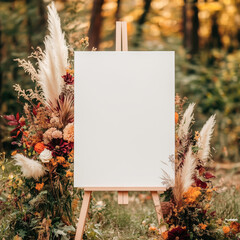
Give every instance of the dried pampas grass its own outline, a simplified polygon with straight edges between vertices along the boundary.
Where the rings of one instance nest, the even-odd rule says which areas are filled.
[[[193,112],[195,105],[195,103],[191,103],[186,110],[180,123],[178,131],[178,136],[181,140],[182,139],[188,134],[191,122],[192,122],[193,118],[194,117]]]
[[[193,179],[195,172],[196,164],[196,160],[192,152],[192,147],[190,144],[188,151],[184,160],[184,162],[181,171],[181,175],[183,190],[183,192],[186,192],[190,186],[194,183],[194,179]]]
[[[52,106],[53,108],[56,107],[57,101],[61,93],[64,82],[62,75],[64,75],[68,66],[68,48],[65,41],[64,34],[61,29],[60,19],[57,13],[54,3],[53,3],[48,6],[48,27],[50,34],[46,37],[44,42],[45,46],[45,50],[43,53],[42,58],[38,59],[39,70],[38,71],[38,82],[42,88],[45,99],[47,104]]]
[[[210,141],[212,137],[213,132],[215,123],[216,123],[215,119],[215,115],[212,115],[205,124],[200,132],[200,136],[197,142],[197,145],[199,148],[197,155],[199,159],[203,162],[205,162],[208,160],[210,152]]]
[[[21,154],[17,154],[13,156],[14,160],[16,161],[16,165],[20,166],[21,168],[22,174],[23,172],[24,177],[28,178],[32,178],[36,179],[36,180],[42,176],[46,173],[44,167],[39,162],[32,159],[30,159]]]

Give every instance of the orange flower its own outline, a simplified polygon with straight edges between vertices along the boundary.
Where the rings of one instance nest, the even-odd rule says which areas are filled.
[[[67,177],[72,177],[73,176],[73,172],[69,171],[67,171],[66,176]]]
[[[54,158],[53,157],[50,161],[53,167],[57,166],[58,164],[57,160],[56,162]]]
[[[230,231],[230,227],[228,226],[223,226],[223,229],[222,227],[224,234],[228,234]]]
[[[199,226],[202,230],[205,230],[207,226],[206,224],[200,223]]]
[[[194,139],[197,141],[199,139],[200,135],[199,131],[195,131],[195,135]]]
[[[164,240],[167,240],[168,238],[168,231],[166,231],[161,234]]]
[[[56,158],[58,163],[60,164],[64,164],[66,162],[64,157],[60,156],[56,156],[58,157]]]
[[[149,229],[149,231],[156,231],[158,229],[154,226],[150,226]]]
[[[45,145],[44,144],[40,142],[41,143],[37,143],[34,147],[34,150],[38,153],[40,154],[45,148]]]
[[[231,222],[230,227],[230,228],[234,234],[236,234],[240,232],[240,223],[236,222]]]
[[[35,189],[39,191],[41,191],[44,185],[44,183],[37,183]]]
[[[11,155],[12,156],[16,155],[17,154],[17,150],[16,150],[12,152]]]
[[[179,119],[179,115],[176,111],[175,113],[175,124],[177,124]]]
[[[185,202],[189,204],[190,204],[194,203],[201,194],[200,187],[189,187],[188,191],[184,193]]]

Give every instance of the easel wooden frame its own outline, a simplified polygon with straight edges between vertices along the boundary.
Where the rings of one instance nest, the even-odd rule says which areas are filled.
[[[167,189],[163,187],[84,187],[84,194],[79,219],[77,226],[76,237],[75,235],[75,240],[82,240],[84,232],[85,222],[86,224],[87,213],[89,208],[91,197],[92,192],[97,191],[118,191],[118,204],[128,204],[128,191],[150,191],[151,193],[156,212],[159,225],[164,222],[162,211],[161,204],[159,197],[159,192],[163,192]],[[127,27],[127,22],[116,21],[116,51],[128,51]],[[160,228],[161,232],[163,232],[166,230],[166,226],[162,225]]]

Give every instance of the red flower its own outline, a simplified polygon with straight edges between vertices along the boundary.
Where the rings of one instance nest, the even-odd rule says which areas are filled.
[[[62,77],[64,80],[66,84],[73,85],[74,83],[74,78],[71,74],[67,73],[65,73],[67,74],[62,76]]]
[[[207,183],[200,180],[201,179],[196,178],[195,181],[197,187],[202,187],[200,188],[205,189],[207,187]]]
[[[54,139],[47,145],[48,147],[48,149],[52,151],[52,153],[53,157],[60,156],[64,156],[68,154],[72,151],[74,144],[73,142],[69,142],[65,141],[62,139]]]
[[[168,240],[190,240],[190,237],[188,233],[187,232],[186,228],[178,227],[175,228],[168,232]]]
[[[206,179],[215,178],[215,176],[209,172],[207,172],[206,171],[205,176]]]

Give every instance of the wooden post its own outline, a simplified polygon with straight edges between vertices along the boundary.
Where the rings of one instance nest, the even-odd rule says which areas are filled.
[[[84,231],[84,229],[86,221],[88,210],[90,203],[91,195],[91,191],[85,191],[84,194],[83,198],[82,205],[80,213],[79,220],[77,226],[77,230],[75,238],[75,240],[82,240],[83,235]]]
[[[160,231],[162,232],[166,231],[166,226],[164,225],[161,226],[161,225],[164,221],[161,205],[158,193],[157,191],[152,191],[151,193],[153,201],[157,215],[158,223],[160,226]]]

